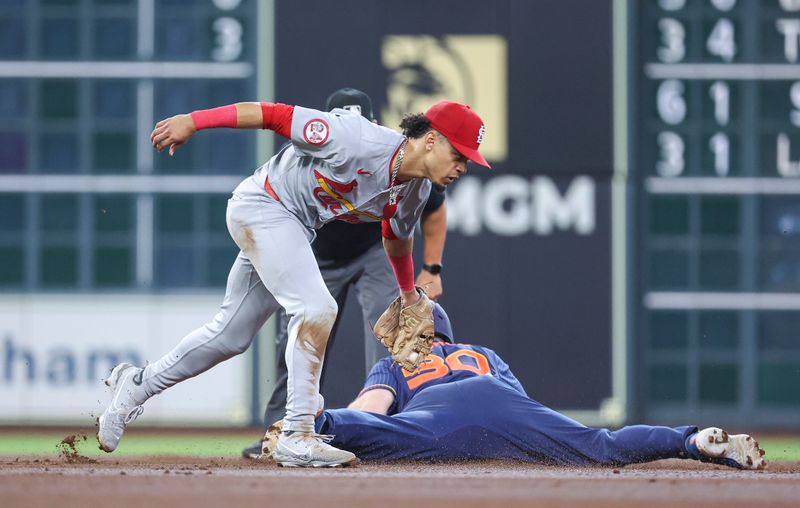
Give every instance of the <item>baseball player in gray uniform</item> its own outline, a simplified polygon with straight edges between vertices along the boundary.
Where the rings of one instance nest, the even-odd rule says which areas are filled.
[[[97,438],[101,448],[111,453],[117,447],[127,424],[141,414],[145,401],[173,385],[194,376],[247,349],[267,318],[283,306],[289,317],[286,357],[288,372],[286,415],[273,457],[283,466],[331,467],[352,464],[358,459],[351,453],[329,445],[330,437],[314,433],[314,416],[322,409],[319,382],[327,341],[337,314],[337,304],[325,285],[310,246],[317,229],[330,221],[381,222],[384,245],[400,289],[401,305],[412,305],[422,297],[415,286],[412,253],[413,232],[433,183],[446,187],[466,171],[467,159],[489,167],[478,149],[484,135],[484,121],[466,105],[442,100],[423,114],[406,116],[401,124],[403,135],[340,109],[329,112],[282,104],[246,102],[174,116],[157,123],[150,137],[155,149],[172,154],[198,131],[207,128],[263,128],[272,130],[293,141],[237,186],[227,206],[226,220],[231,237],[241,250],[230,271],[222,306],[212,320],[185,336],[178,345],[157,361],[141,368],[125,363],[115,366],[106,382],[112,391],[112,400],[98,420]]]
[[[339,313],[329,338],[320,379],[321,390],[324,389],[327,356],[336,343],[338,327],[350,289],[353,289],[361,309],[364,328],[365,377],[376,362],[389,352],[375,339],[370,323],[375,323],[397,294],[397,285],[381,244],[380,223],[349,224],[341,221],[334,221],[319,230],[312,247],[325,284],[339,306]],[[437,299],[442,293],[441,270],[446,231],[446,209],[444,189],[434,185],[423,210],[421,222],[424,246],[423,267],[417,275],[416,285],[424,288],[431,299]],[[365,92],[352,88],[342,88],[332,93],[326,100],[325,111],[341,108],[359,114],[374,122],[371,98]],[[264,414],[264,427],[283,418],[286,406],[288,373],[284,362],[278,362],[275,384]],[[278,358],[284,357],[288,340],[288,317],[282,309],[278,312],[276,344]],[[242,454],[245,458],[257,459],[262,453],[262,443],[260,439],[243,449]]]

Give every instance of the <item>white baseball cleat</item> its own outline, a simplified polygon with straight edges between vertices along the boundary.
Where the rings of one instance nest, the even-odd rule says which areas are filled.
[[[340,467],[355,464],[358,460],[353,453],[336,448],[328,444],[334,437],[310,432],[290,432],[283,431],[280,435],[275,446],[272,456],[278,465],[286,467]]]
[[[765,451],[759,447],[759,443],[753,438],[747,434],[730,435],[722,429],[714,427],[710,427],[697,432],[695,439],[695,444],[700,454],[711,462],[741,469],[760,470],[767,467],[767,463],[763,458]]]
[[[109,453],[115,450],[128,424],[144,412],[142,404],[146,397],[141,386],[141,376],[142,370],[128,363],[121,363],[114,368],[104,383],[111,388],[113,393],[111,402],[97,421],[98,426],[97,439],[101,449]]]
[[[257,456],[253,454],[252,446],[242,452],[251,452],[245,457],[263,460],[272,458],[274,450],[276,449],[277,443],[283,429],[283,421],[282,419],[275,422],[268,427],[260,443],[260,452]],[[322,395],[318,393],[318,408],[315,417],[319,417],[324,410],[324,399]]]

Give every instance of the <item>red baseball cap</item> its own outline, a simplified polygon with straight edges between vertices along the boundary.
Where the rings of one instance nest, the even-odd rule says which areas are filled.
[[[485,131],[484,122],[468,105],[442,100],[430,107],[424,115],[429,121],[432,127],[444,136],[456,150],[470,160],[480,165],[491,168],[487,161],[478,151],[479,146],[483,139]]]

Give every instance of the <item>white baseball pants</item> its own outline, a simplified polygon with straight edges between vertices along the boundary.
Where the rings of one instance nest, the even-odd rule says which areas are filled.
[[[175,348],[156,362],[146,366],[141,381],[148,396],[152,396],[177,383],[201,373],[219,363],[247,350],[256,334],[268,318],[282,306],[290,317],[288,327],[289,335],[285,358],[288,376],[285,430],[314,431],[314,415],[320,407],[319,382],[328,338],[337,314],[337,304],[327,289],[310,246],[314,233],[282,205],[262,192],[254,192],[249,178],[236,190],[227,207],[227,223],[230,234],[241,250],[230,271],[224,299],[219,311],[210,322],[186,335]]]

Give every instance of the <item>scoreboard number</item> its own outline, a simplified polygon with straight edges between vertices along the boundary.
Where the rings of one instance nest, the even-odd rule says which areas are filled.
[[[225,62],[234,61],[238,59],[242,52],[243,48],[242,38],[243,34],[243,29],[240,22],[234,18],[228,17],[220,17],[213,21],[212,28],[215,33],[215,40],[216,46],[212,49],[211,58],[216,61]]]
[[[713,154],[714,160],[714,170],[717,175],[723,177],[728,175],[729,169],[729,165],[730,143],[727,135],[721,132],[717,132],[709,139],[709,146]]]
[[[714,115],[715,119],[719,125],[724,126],[728,124],[729,119],[730,97],[730,91],[727,83],[720,81],[716,81],[711,86],[709,90],[709,95],[714,104]]]
[[[243,49],[243,40],[244,30],[240,21],[235,18],[228,16],[222,16],[212,21],[212,29],[214,33],[214,46],[211,51],[211,59],[218,62],[229,62],[236,61],[241,56]],[[221,11],[230,11],[237,8],[241,4],[241,0],[212,0],[214,6]]]
[[[708,38],[706,43],[706,47],[709,53],[717,56],[726,62],[731,62],[734,58],[736,54],[736,46],[734,32],[734,25],[728,18],[722,18],[717,21]]]
[[[683,60],[686,52],[685,41],[685,30],[682,24],[678,20],[671,18],[664,18],[659,21],[658,25],[661,35],[662,46],[657,51],[658,58],[665,63],[674,63]]]
[[[664,131],[658,134],[657,142],[660,148],[660,159],[656,164],[656,170],[659,175],[663,177],[676,177],[681,175],[684,170],[684,142],[680,135],[670,131]]]
[[[666,80],[661,83],[658,89],[657,96],[657,107],[660,118],[666,123],[672,125],[676,125],[681,123],[685,119],[687,110],[686,102],[683,95],[685,88],[682,82],[677,80]]]

